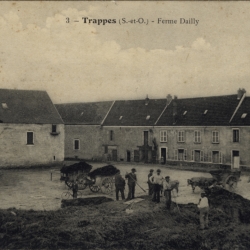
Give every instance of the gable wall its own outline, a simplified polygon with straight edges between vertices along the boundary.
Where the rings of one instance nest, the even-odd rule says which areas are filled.
[[[64,124],[57,125],[57,130],[60,134],[53,137],[50,133],[52,128],[51,124],[38,125],[34,124],[8,124],[0,123],[0,138],[1,142],[0,147],[0,167],[11,166],[26,166],[50,164],[58,162],[62,162],[64,158]],[[27,145],[27,131],[34,131],[34,145]]]

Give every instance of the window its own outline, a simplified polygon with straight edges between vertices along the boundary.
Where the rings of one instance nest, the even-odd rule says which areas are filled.
[[[233,129],[233,142],[239,142],[239,129]]]
[[[212,143],[219,143],[219,132],[217,131],[212,131]]]
[[[57,131],[57,125],[52,125],[52,133],[56,133]]]
[[[112,130],[110,130],[110,141],[113,141],[114,139],[114,131]]]
[[[182,161],[186,161],[187,159],[187,150],[185,149],[177,149],[179,150],[174,153],[179,155],[177,155],[177,159],[176,160]]]
[[[196,130],[198,131],[194,131],[194,142],[196,143],[200,143],[201,141],[201,135],[200,131]]]
[[[108,152],[108,146],[106,144],[104,147],[104,153],[107,154]]]
[[[79,150],[80,148],[80,140],[78,139],[74,139],[74,148],[75,150]]]
[[[215,163],[222,163],[222,155],[220,151],[212,151],[211,155],[212,157],[212,162]]]
[[[27,145],[33,145],[34,144],[33,137],[33,132],[27,132]]]
[[[184,142],[185,141],[184,138],[184,131],[178,131],[178,142]]]
[[[167,131],[160,131],[160,142],[167,142]]]

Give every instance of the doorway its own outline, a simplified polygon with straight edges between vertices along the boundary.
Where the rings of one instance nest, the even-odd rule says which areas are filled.
[[[128,149],[127,154],[127,162],[130,162],[131,160],[131,153]]]
[[[161,159],[160,159],[162,164],[165,164],[166,163],[167,149],[165,148],[161,148],[160,155]]]
[[[232,150],[232,162],[231,167],[232,169],[237,168],[241,167],[240,166],[240,155],[238,150]]]

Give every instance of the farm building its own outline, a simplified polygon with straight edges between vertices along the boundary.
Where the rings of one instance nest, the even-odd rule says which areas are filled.
[[[84,103],[62,104],[57,104],[56,107],[62,118],[65,124],[65,159],[74,159],[97,160],[105,160],[103,140],[104,140],[103,131],[101,125],[111,107],[112,107],[113,102],[97,102],[93,103]]]
[[[149,99],[148,97],[144,100],[129,100],[93,103],[56,105],[66,125],[65,156],[70,158],[91,159],[98,159],[116,161],[156,163],[189,164],[217,165],[221,164],[234,167],[245,166],[250,166],[250,156],[248,152],[250,148],[250,117],[248,113],[250,106],[250,99],[243,90],[239,89],[238,94],[232,95],[209,97],[187,98],[182,99],[172,98],[169,94],[166,99]]]
[[[62,120],[46,91],[16,90],[0,89],[0,136],[1,140],[0,149],[0,167],[15,166],[13,167],[24,166],[49,165],[55,163],[62,162],[64,158],[64,125]]]

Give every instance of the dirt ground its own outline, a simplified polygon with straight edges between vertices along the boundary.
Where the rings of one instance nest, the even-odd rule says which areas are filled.
[[[126,212],[130,207],[122,201],[114,201],[114,193],[105,197],[101,192],[96,196],[87,188],[84,192],[84,198],[80,198],[74,201],[74,205],[61,208],[61,192],[67,190],[64,184],[59,181],[59,170],[54,170],[52,181],[49,170],[37,171],[15,171],[6,178],[2,179],[1,187],[6,192],[0,191],[1,199],[8,209],[0,209],[0,249],[109,249],[114,250],[119,249],[123,250],[138,249],[182,249],[232,249],[236,250],[245,249],[250,249],[250,201],[237,194],[232,193],[220,188],[214,188],[209,196],[210,209],[209,218],[209,229],[203,231],[199,230],[199,213],[196,205],[200,196],[199,188],[192,194],[191,187],[187,187],[186,179],[202,175],[207,177],[208,173],[196,173],[189,171],[168,170],[162,167],[163,175],[168,174],[174,179],[180,180],[180,191],[178,197],[174,196],[171,211],[166,210],[163,196],[160,203],[154,203],[137,185],[136,190],[136,197],[144,199],[133,205],[132,209]],[[148,188],[145,178],[151,166],[136,166],[139,182],[144,189]],[[242,176],[237,192],[248,195],[248,176]],[[122,167],[118,166],[123,176],[132,167],[124,164]],[[25,206],[15,206],[21,203]],[[26,185],[29,178],[30,184]],[[155,169],[160,167],[155,165]]]
[[[166,210],[163,202],[158,204],[151,201],[150,197],[146,196],[142,196],[143,200],[133,205],[131,214],[126,212],[127,206],[121,201],[116,202],[109,198],[103,197],[95,197],[81,200],[82,206],[69,206],[57,211],[29,211],[13,209],[0,210],[0,241],[1,249],[109,249],[113,250],[118,249],[124,250],[131,249],[222,249],[250,249],[250,201],[245,199],[240,196],[221,189],[214,189],[209,198],[210,204],[209,225],[209,229],[202,231],[199,230],[199,217],[196,205],[191,203],[180,205],[173,203],[170,211]]]

